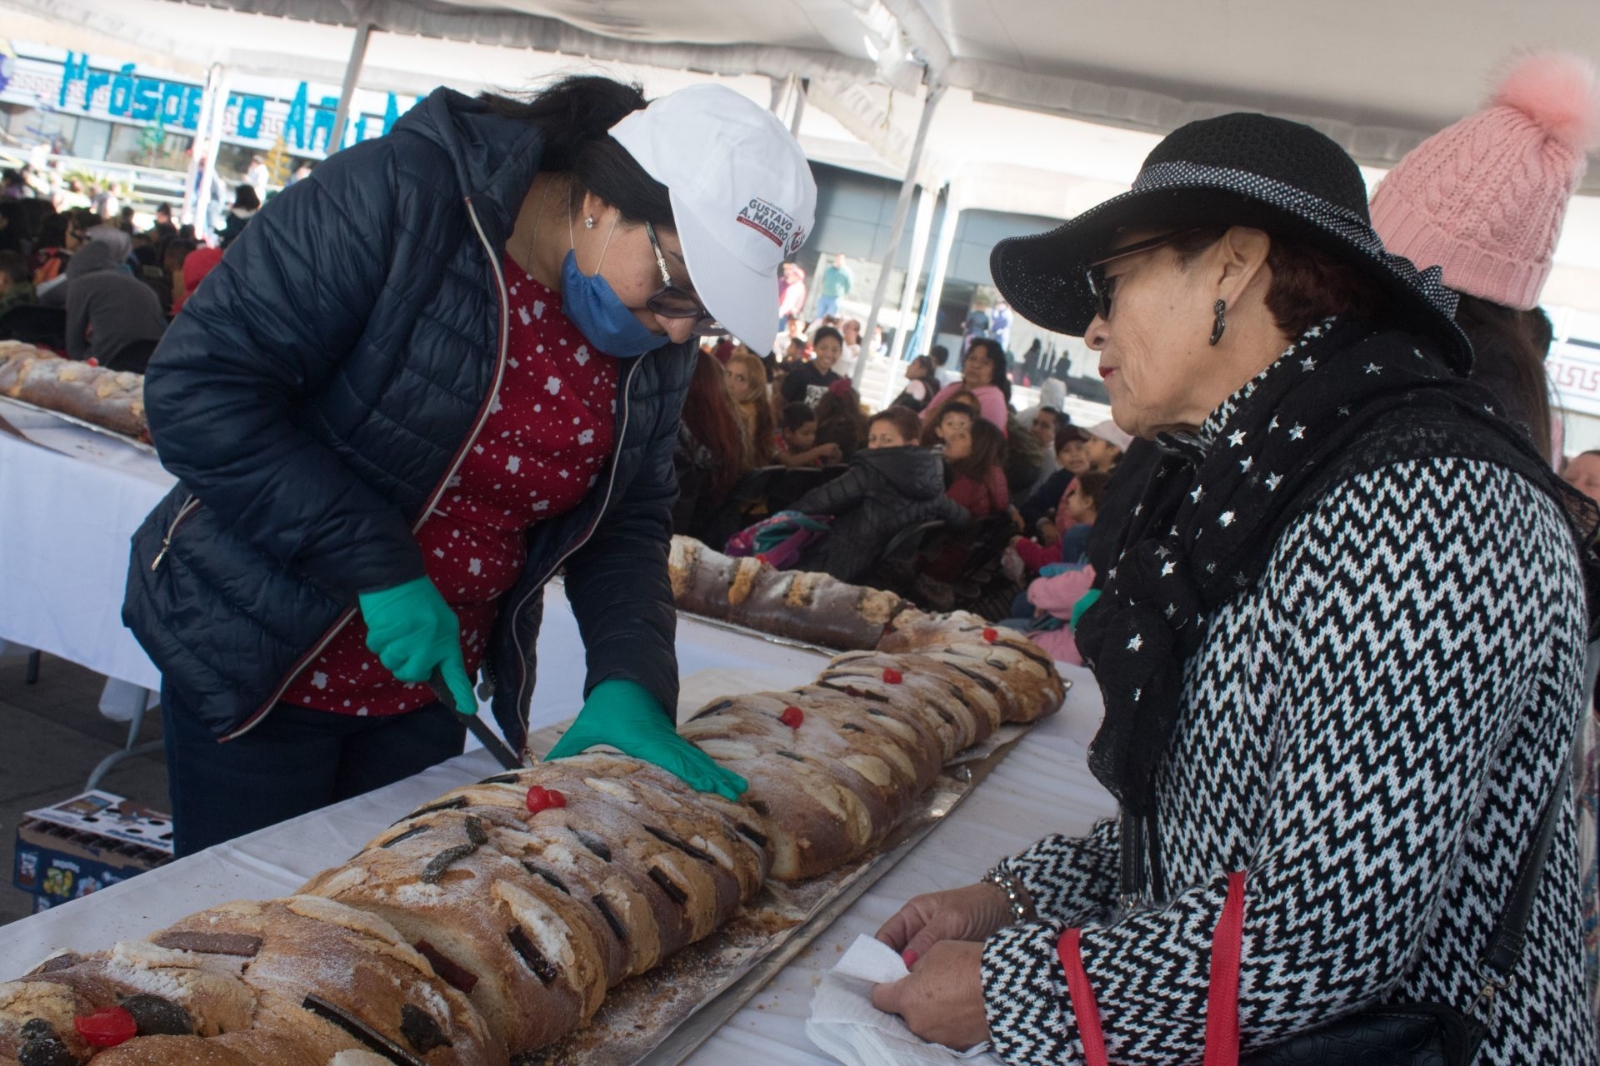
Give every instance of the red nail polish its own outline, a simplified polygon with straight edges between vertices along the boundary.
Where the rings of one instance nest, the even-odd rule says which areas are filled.
[[[902,959],[908,969],[914,965],[919,957],[918,953],[910,949],[906,949],[902,954]]]

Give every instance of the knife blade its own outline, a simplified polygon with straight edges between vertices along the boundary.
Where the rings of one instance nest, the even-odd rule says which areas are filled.
[[[505,770],[525,769],[525,763],[489,727],[480,717],[476,705],[467,713],[458,706],[453,693],[445,680],[441,669],[436,667],[427,683],[441,703],[462,716],[468,729],[490,753]]]

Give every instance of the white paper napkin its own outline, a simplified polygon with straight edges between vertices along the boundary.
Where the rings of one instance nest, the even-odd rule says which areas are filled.
[[[989,1052],[987,1042],[961,1053],[918,1039],[898,1016],[879,1011],[870,1003],[873,984],[901,979],[909,973],[898,952],[864,934],[853,943],[830,972],[823,976],[812,1001],[811,1012],[804,1031],[818,1048],[848,1066],[953,1066],[964,1063],[974,1066],[1003,1066],[998,1058]]]

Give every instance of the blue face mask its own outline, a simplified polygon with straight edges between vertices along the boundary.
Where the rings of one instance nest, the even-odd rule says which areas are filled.
[[[621,358],[638,356],[668,344],[671,337],[650,332],[620,299],[609,284],[598,272],[592,276],[584,275],[578,268],[574,251],[569,250],[564,260],[562,272],[562,311],[582,334],[603,353]]]

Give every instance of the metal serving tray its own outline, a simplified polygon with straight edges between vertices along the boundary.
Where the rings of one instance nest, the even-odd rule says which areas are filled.
[[[676,1066],[684,1060],[948,816],[972,793],[1032,726],[1008,724],[983,743],[957,756],[876,852],[827,875],[796,885],[771,884],[729,924],[664,961],[660,966],[613,989],[591,1024],[528,1058],[529,1066]],[[532,750],[547,750],[560,735],[560,726],[540,730],[529,738]]]

